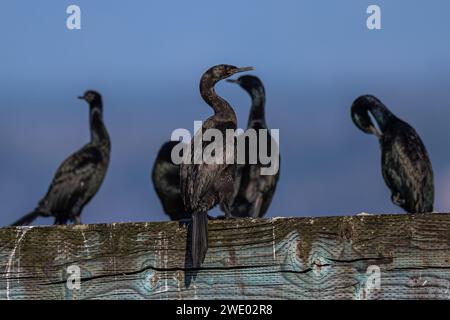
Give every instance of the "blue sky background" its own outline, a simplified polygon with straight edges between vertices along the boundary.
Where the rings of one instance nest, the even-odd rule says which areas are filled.
[[[357,130],[349,116],[351,102],[362,93],[374,93],[399,116],[414,126],[424,140],[434,166],[436,190],[436,211],[450,211],[450,137],[448,124],[450,116],[450,49],[448,16],[450,1],[437,1],[287,0],[174,1],[49,1],[2,0],[0,7],[0,151],[0,225],[6,225],[32,209],[47,190],[56,168],[71,153],[88,141],[88,106],[75,98],[87,89],[96,89],[104,95],[105,120],[112,139],[112,158],[108,174],[101,190],[85,209],[82,218],[85,223],[121,221],[157,221],[166,219],[150,181],[150,172],[156,152],[175,127],[192,129],[194,120],[206,119],[212,112],[199,96],[198,84],[201,74],[212,65],[226,63],[242,66],[252,65],[266,86],[268,125],[280,129],[282,160],[281,180],[268,216],[311,216],[352,214],[363,211],[378,213],[402,211],[390,203],[390,195],[380,173],[380,153],[376,139]],[[246,125],[250,99],[239,87],[221,82],[216,89],[236,110],[241,127]],[[366,9],[369,4],[378,4],[382,10],[382,31],[369,31],[366,27]],[[82,31],[66,30],[66,7],[71,4],[80,5],[82,12]],[[53,223],[50,219],[38,219],[37,224]]]

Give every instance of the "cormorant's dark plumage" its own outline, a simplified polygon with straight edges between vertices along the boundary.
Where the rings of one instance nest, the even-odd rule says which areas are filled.
[[[37,216],[53,216],[55,219],[55,224],[65,224],[69,221],[77,223],[81,223],[80,215],[84,206],[89,202],[99,189],[105,177],[109,162],[110,152],[110,141],[108,133],[103,123],[102,99],[100,94],[94,91],[88,91],[79,99],[83,99],[89,103],[90,107],[90,121],[91,141],[64,161],[58,169],[46,195],[39,203],[35,210],[14,223],[13,225],[25,225],[31,223]]]
[[[200,164],[194,164],[194,143],[196,136],[191,140],[191,164],[181,164],[181,194],[187,211],[192,217],[191,247],[192,261],[193,267],[197,268],[200,267],[204,260],[208,246],[208,221],[207,212],[212,208],[218,204],[223,204],[226,209],[231,202],[233,191],[233,185],[236,172],[236,164],[208,164],[203,162]],[[223,99],[216,94],[214,87],[216,83],[231,76],[236,73],[251,70],[253,68],[239,68],[229,65],[218,65],[211,68],[204,73],[200,82],[200,93],[205,102],[213,108],[214,114],[203,123],[201,130],[204,132],[208,129],[218,129],[223,135],[225,143],[225,135],[226,129],[236,130],[237,126],[237,121],[235,113],[231,106]],[[210,143],[204,141],[202,147],[202,152]],[[226,216],[229,217],[231,213],[227,209]],[[224,142],[224,156],[226,155],[225,146]]]
[[[238,172],[235,181],[235,196],[232,208],[232,213],[234,217],[250,217],[254,218],[263,217],[267,211],[273,197],[279,177],[280,172],[279,167],[276,175],[261,175],[261,168],[265,166],[260,163],[259,158],[257,164],[248,164],[248,155],[249,151],[248,140],[246,140],[246,165],[238,165]],[[245,75],[235,80],[227,80],[228,82],[237,83],[251,96],[252,102],[251,108],[248,120],[247,129],[252,129],[256,130],[263,129],[267,129],[267,148],[268,152],[278,152],[278,150],[271,150],[271,136],[266,125],[265,112],[265,92],[264,87],[259,78],[249,75]],[[259,135],[257,135],[258,141],[258,155],[259,153]],[[274,145],[278,147],[275,141]]]
[[[155,190],[162,204],[165,213],[173,220],[187,219],[191,216],[186,213],[180,191],[180,165],[172,163],[171,155],[173,147],[181,142],[176,141],[168,141],[161,147],[155,160],[152,172],[152,179]]]
[[[382,155],[382,171],[383,177],[392,194],[391,198],[394,203],[410,213],[424,213],[433,211],[434,193],[433,175],[432,166],[425,147],[416,131],[407,123],[398,118],[379,100],[375,96],[365,95],[355,100],[351,108],[352,119],[356,126],[364,132],[370,134],[375,134],[379,139]],[[368,112],[370,112],[376,121],[381,132],[373,124]]]

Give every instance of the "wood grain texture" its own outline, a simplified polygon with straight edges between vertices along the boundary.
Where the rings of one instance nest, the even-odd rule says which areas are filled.
[[[176,222],[150,223],[123,223],[69,226],[0,228],[0,299],[273,299],[450,299],[450,214],[405,215],[389,215],[310,218],[278,218],[262,220],[209,221],[209,248],[204,265],[193,279],[193,271],[186,262],[186,225]],[[81,289],[71,289],[67,287],[68,269],[72,264],[81,268]],[[379,266],[381,273],[380,288],[369,290],[367,284],[370,274],[368,267],[372,265]]]

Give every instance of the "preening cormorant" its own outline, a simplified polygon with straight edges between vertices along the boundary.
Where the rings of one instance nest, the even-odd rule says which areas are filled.
[[[221,164],[195,163],[194,159],[196,155],[194,149],[195,142],[199,135],[200,130],[191,141],[191,163],[182,163],[180,172],[181,176],[181,193],[187,212],[192,217],[191,226],[191,246],[192,264],[194,268],[200,267],[204,260],[208,246],[208,219],[207,214],[210,209],[220,203],[225,209],[226,218],[232,214],[226,209],[232,200],[234,179],[236,174],[236,164]],[[208,129],[218,129],[223,136],[223,156],[227,157],[226,150],[225,135],[226,129],[237,130],[236,114],[228,102],[216,94],[214,87],[216,83],[237,73],[252,70],[252,67],[239,68],[224,64],[214,66],[205,72],[201,78],[200,85],[200,93],[205,102],[213,108],[215,114],[202,123],[202,134]],[[202,142],[201,154],[211,142]]]
[[[258,155],[256,164],[249,164],[249,142],[246,138],[246,164],[242,164],[238,165],[238,172],[235,181],[235,194],[232,207],[232,213],[234,217],[250,217],[254,218],[263,217],[267,211],[273,197],[279,177],[280,169],[273,175],[261,175],[261,168],[267,166],[260,163]],[[250,113],[248,119],[247,129],[254,129],[258,133],[257,138],[257,148],[253,149],[259,155],[259,129],[267,129],[267,149],[269,153],[273,151],[279,154],[278,150],[271,150],[271,136],[266,125],[265,112],[265,89],[260,79],[254,76],[248,75],[240,76],[237,80],[231,79],[227,79],[228,82],[235,83],[241,86],[251,96],[252,102]],[[274,140],[274,146],[278,146]]]
[[[382,155],[382,172],[384,180],[391,191],[392,202],[410,213],[424,213],[433,211],[434,194],[433,173],[432,166],[425,147],[416,131],[407,123],[397,117],[379,100],[375,96],[365,95],[356,99],[351,108],[351,117],[356,126],[365,133],[374,134],[379,138]],[[369,115],[369,111],[377,123],[380,131],[375,127]]]
[[[186,213],[180,191],[180,165],[173,163],[171,157],[172,150],[174,146],[180,143],[179,141],[169,141],[161,146],[155,161],[152,172],[152,179],[154,187],[163,207],[165,213],[173,220],[177,220],[190,218],[190,214]]]
[[[33,220],[39,216],[47,217],[52,216],[55,218],[55,224],[65,224],[69,221],[77,223],[81,223],[80,216],[84,206],[89,202],[99,189],[103,181],[107,171],[110,155],[110,141],[109,136],[103,121],[102,99],[100,94],[94,91],[87,91],[83,96],[79,97],[89,103],[90,109],[90,121],[91,141],[64,161],[57,171],[45,197],[40,201],[38,205],[33,211],[14,223],[13,225],[25,225],[30,224]]]

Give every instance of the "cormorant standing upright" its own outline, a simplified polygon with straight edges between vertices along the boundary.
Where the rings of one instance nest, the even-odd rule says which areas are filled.
[[[254,76],[248,75],[240,76],[237,80],[231,79],[226,80],[229,82],[238,84],[251,96],[252,102],[251,108],[248,120],[247,129],[252,129],[256,130],[257,136],[257,160],[256,164],[249,164],[249,154],[250,150],[247,138],[245,143],[246,153],[246,165],[238,164],[238,170],[237,177],[235,181],[235,196],[232,208],[232,213],[234,217],[249,217],[254,218],[263,217],[267,211],[275,192],[280,172],[279,167],[276,174],[272,175],[261,175],[261,168],[265,166],[260,163],[259,158],[259,129],[267,129],[267,147],[268,153],[275,152],[279,153],[278,146],[274,140],[277,150],[271,150],[271,142],[272,138],[268,130],[265,117],[265,89],[260,79]]]
[[[152,172],[152,179],[154,187],[163,207],[165,213],[173,220],[188,219],[190,216],[185,210],[183,201],[180,190],[180,165],[175,164],[172,162],[171,155],[173,147],[180,143],[179,141],[169,141],[161,146],[155,161]]]
[[[391,191],[392,202],[410,213],[424,213],[433,211],[434,194],[433,173],[432,166],[425,147],[414,128],[394,115],[379,99],[370,95],[365,95],[356,99],[351,108],[351,117],[356,126],[365,133],[376,135],[379,139],[382,156],[382,172],[384,180]],[[368,113],[370,112],[376,121],[381,132],[375,127]]]
[[[214,87],[216,83],[237,73],[252,70],[251,67],[240,68],[224,64],[214,66],[205,72],[201,78],[200,85],[200,93],[205,102],[214,109],[214,114],[204,122],[200,131],[191,139],[191,154],[184,157],[190,156],[190,163],[182,163],[180,172],[181,176],[181,193],[187,212],[192,216],[191,229],[191,246],[192,264],[194,268],[199,268],[204,261],[208,246],[208,219],[207,214],[209,210],[218,204],[226,206],[231,202],[233,194],[233,186],[236,173],[236,164],[217,164],[210,164],[203,161],[199,164],[193,158],[197,159],[194,149],[196,139],[208,129],[218,129],[223,136],[223,152],[224,158],[228,156],[226,150],[225,135],[226,129],[237,130],[236,114],[228,102],[216,94]],[[202,155],[207,146],[213,142],[202,142],[201,149]],[[230,217],[231,213],[227,209],[225,217]]]
[[[55,218],[55,224],[65,224],[69,221],[77,223],[81,223],[80,215],[84,207],[95,195],[99,189],[103,181],[107,171],[110,155],[110,141],[109,136],[103,121],[103,112],[102,99],[100,94],[94,91],[87,91],[84,95],[78,98],[85,100],[90,105],[90,121],[91,141],[64,161],[58,169],[55,175],[46,195],[39,203],[37,207],[33,211],[14,223],[13,226],[30,224],[33,220],[39,216],[47,217],[52,216]]]

